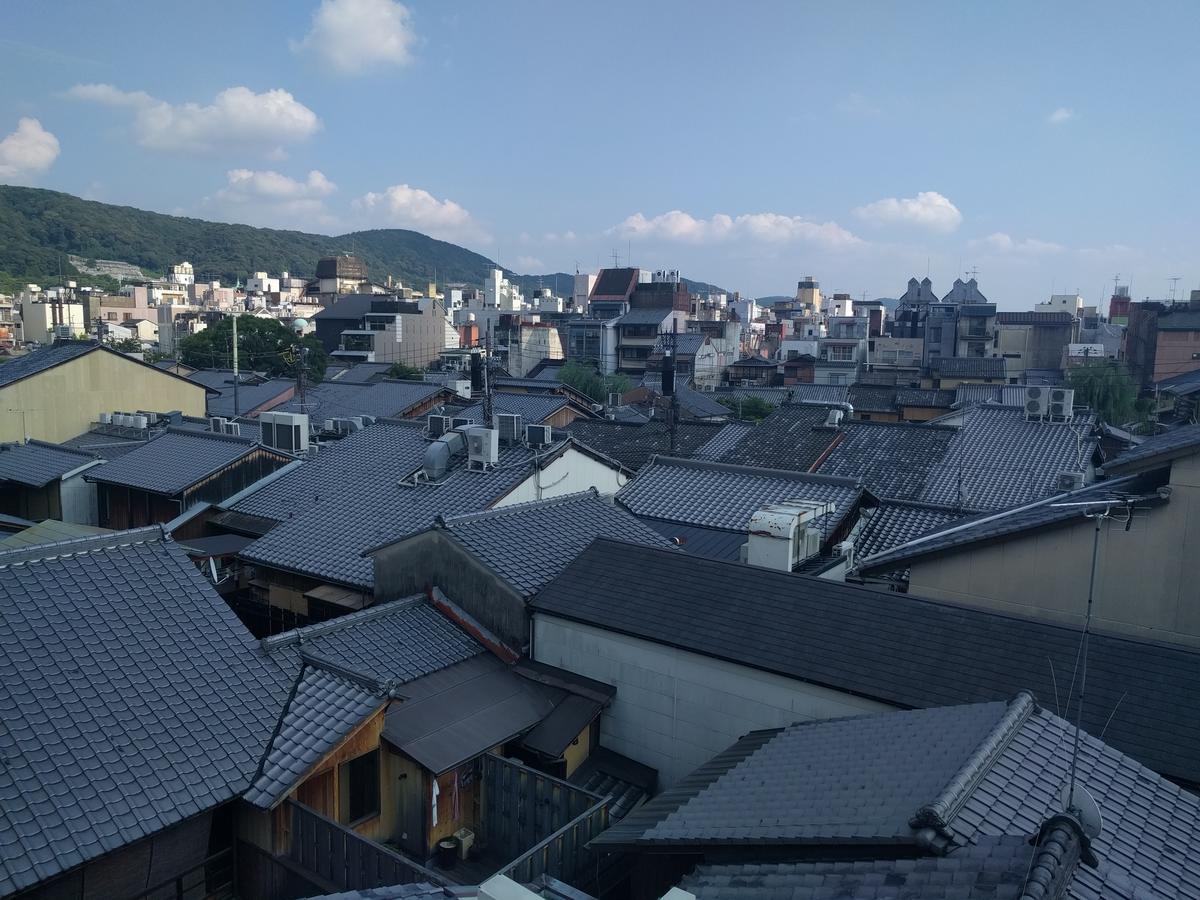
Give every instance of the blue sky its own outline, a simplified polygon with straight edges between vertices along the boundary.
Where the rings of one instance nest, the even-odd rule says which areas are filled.
[[[530,2],[396,3],[391,0],[294,0],[290,2],[56,2],[7,0],[0,35],[0,181],[49,187],[104,201],[199,217],[330,233],[373,227],[411,227],[469,246],[524,272],[588,269],[612,260],[668,268],[750,294],[791,293],[798,278],[811,274],[827,289],[896,297],[909,276],[929,273],[941,292],[961,273],[976,267],[982,290],[1004,308],[1023,309],[1051,293],[1078,290],[1091,302],[1106,296],[1118,271],[1138,298],[1199,287],[1200,188],[1196,178],[1200,127],[1200,7],[1193,3],[896,3]]]

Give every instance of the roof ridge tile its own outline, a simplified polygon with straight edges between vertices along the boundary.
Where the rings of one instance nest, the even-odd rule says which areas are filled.
[[[87,536],[0,552],[0,568],[86,554],[102,550],[109,550],[137,544],[159,542],[166,544],[174,542],[161,526],[154,525],[130,530]]]

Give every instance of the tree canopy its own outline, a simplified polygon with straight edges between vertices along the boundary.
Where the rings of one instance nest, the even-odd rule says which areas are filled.
[[[300,338],[288,328],[275,320],[242,315],[238,319],[239,368],[279,377],[294,377],[300,352],[306,351],[306,376],[311,383],[319,383],[323,378],[328,362],[328,357],[319,340],[312,334]],[[232,317],[226,317],[205,330],[182,340],[179,345],[179,362],[197,368],[232,368]]]
[[[628,377],[622,374],[603,376],[596,369],[571,360],[559,369],[558,377],[561,382],[579,391],[598,403],[605,403],[609,393],[619,393],[623,394],[631,389],[631,383]]]
[[[774,410],[773,406],[768,402],[758,397],[750,396],[741,398],[733,396],[718,397],[718,402],[725,406],[735,413],[736,417],[742,420],[758,422],[770,415]]]
[[[1120,425],[1145,420],[1149,413],[1149,402],[1139,400],[1135,381],[1125,366],[1110,360],[1098,361],[1070,369],[1068,375],[1070,386],[1076,393],[1076,402],[1085,404],[1092,408],[1102,421],[1115,425]]]

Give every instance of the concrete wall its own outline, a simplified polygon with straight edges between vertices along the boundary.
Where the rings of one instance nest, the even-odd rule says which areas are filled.
[[[102,412],[142,409],[163,412],[178,410],[189,416],[205,416],[205,388],[115,353],[101,350],[89,353],[0,389],[0,442],[21,440],[23,426],[28,437],[58,443],[86,432]]]
[[[659,770],[659,787],[666,788],[752,730],[891,709],[888,705],[738,665],[540,613],[534,616],[533,659],[608,683],[618,689],[612,705],[601,714],[601,745]]]
[[[1200,581],[1200,556],[1184,551],[1200,539],[1200,456],[1174,462],[1171,478],[1172,493],[1168,504],[1138,512],[1126,533],[1123,520],[1109,520],[1101,529],[1093,619],[1096,628],[1140,637],[1200,646],[1200,598],[1195,587]],[[1030,617],[1081,625],[1084,619],[1092,555],[1093,523],[1081,518],[1075,526],[1038,532],[943,557],[916,561],[911,567],[909,589],[913,594]]]

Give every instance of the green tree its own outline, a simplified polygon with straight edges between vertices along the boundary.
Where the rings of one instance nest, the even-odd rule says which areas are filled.
[[[736,417],[742,420],[758,422],[770,415],[775,410],[772,405],[759,397],[751,396],[741,398],[733,396],[717,397],[719,403],[725,406],[735,413]]]
[[[574,361],[570,361],[559,369],[558,378],[564,384],[586,395],[598,403],[605,403],[609,393],[625,393],[631,389],[631,383],[628,377],[622,374],[603,376],[593,367]]]
[[[290,329],[275,320],[242,315],[238,319],[239,369],[262,372],[277,377],[294,377],[301,350],[306,351],[306,375],[310,383],[318,383],[323,379],[328,362],[328,357],[316,336],[311,334],[300,338]],[[230,368],[232,364],[232,317],[226,317],[205,330],[182,340],[179,345],[179,362],[196,368]]]
[[[387,373],[387,378],[398,379],[413,379],[420,380],[424,374],[424,370],[416,367],[409,366],[401,362],[397,362],[391,366]]]
[[[1090,407],[1102,421],[1115,425],[1146,421],[1150,412],[1150,402],[1139,400],[1135,382],[1126,367],[1111,360],[1098,361],[1068,370],[1069,386],[1076,391],[1076,401]]]
[[[138,353],[143,352],[143,347],[141,341],[136,338],[131,337],[122,339],[111,339],[106,342],[107,346],[121,353]]]

